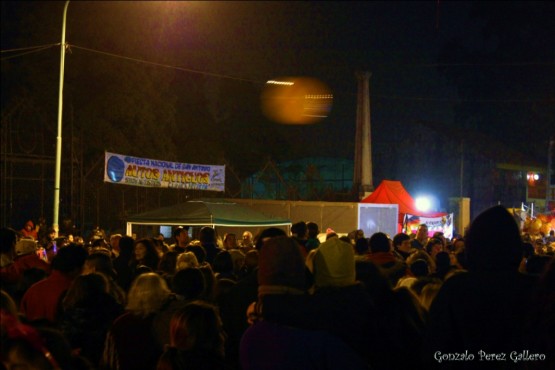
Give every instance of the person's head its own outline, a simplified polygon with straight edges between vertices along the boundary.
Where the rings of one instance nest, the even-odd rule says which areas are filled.
[[[370,237],[369,242],[370,251],[373,253],[384,252],[389,252],[390,250],[390,242],[388,237],[385,233],[381,232],[376,232]]]
[[[451,266],[451,258],[448,252],[442,251],[441,251],[437,253],[436,258],[436,267],[437,271],[444,271],[448,270]]]
[[[259,296],[269,294],[302,294],[306,287],[305,263],[301,251],[301,246],[293,238],[283,235],[270,238],[265,241],[263,246],[260,250],[258,269]]]
[[[203,244],[215,244],[216,242],[216,234],[214,228],[213,228],[209,226],[205,226],[200,229],[199,235],[199,239],[202,245]]]
[[[204,276],[199,268],[186,268],[176,272],[171,281],[171,291],[187,300],[191,300],[199,298],[202,296],[206,288]]]
[[[318,247],[314,257],[313,263],[315,284],[316,288],[333,287],[341,287],[351,285],[355,283],[355,264],[354,251],[352,245],[337,238],[332,238],[327,240]]]
[[[452,244],[452,248],[455,253],[459,253],[463,251],[465,247],[465,242],[464,238],[460,237],[453,240]]]
[[[430,268],[428,262],[424,259],[418,259],[413,261],[413,262],[409,264],[409,268],[413,276],[418,278],[421,277],[428,276],[430,273]]]
[[[425,246],[426,251],[430,256],[434,257],[440,252],[443,250],[443,244],[441,240],[436,238],[432,238],[430,239],[429,239]]]
[[[233,267],[233,271],[237,274],[239,274],[244,265],[245,259],[245,254],[241,251],[238,249],[231,249],[233,250],[229,250],[229,252],[231,256]]]
[[[135,242],[134,247],[134,257],[136,261],[142,261],[155,260],[156,266],[148,266],[156,270],[158,262],[158,253],[154,244],[151,239],[145,238],[144,239],[140,239]]]
[[[468,268],[470,271],[498,271],[517,270],[523,255],[522,245],[522,241],[519,228],[511,214],[502,206],[496,206],[486,210],[477,216],[471,224],[469,229],[465,237],[465,252]]]
[[[163,255],[159,262],[158,269],[161,273],[172,275],[175,273],[177,265],[177,259],[180,254],[179,252],[175,251],[168,251]]]
[[[251,271],[258,266],[259,260],[259,251],[255,249],[249,251],[245,254],[245,258],[244,265],[247,270],[247,271]]]
[[[216,255],[212,265],[215,273],[233,273],[234,269],[233,261],[231,255],[229,251],[223,250]]]
[[[87,274],[95,272],[99,272],[104,274],[112,278],[115,278],[115,274],[111,257],[108,254],[95,252],[87,256],[82,273]]]
[[[425,224],[420,224],[417,230],[416,237],[417,240],[422,241],[427,239],[428,237],[428,226]]]
[[[224,248],[227,250],[231,249],[235,249],[237,248],[237,244],[236,235],[233,233],[226,233],[224,236],[223,242],[224,244]]]
[[[253,235],[250,231],[246,230],[248,231],[244,231],[242,235],[242,244],[245,245],[249,245],[253,244]]]
[[[285,232],[281,229],[275,227],[271,227],[263,230],[259,233],[255,239],[255,245],[256,249],[260,251],[260,250],[263,246],[266,240],[279,236],[287,236]]]
[[[29,220],[25,223],[24,228],[27,232],[28,230],[28,232],[33,230],[34,228],[34,224],[32,220]]]
[[[81,275],[75,278],[75,279],[70,286],[63,300],[63,305],[64,309],[79,306],[81,307],[94,304],[107,294],[109,285],[107,278],[103,274],[97,273],[93,273],[86,275]]]
[[[311,222],[307,222],[306,225],[309,239],[310,238],[317,238],[320,232],[318,224],[310,221]]]
[[[146,272],[136,277],[132,284],[127,297],[127,304],[126,309],[137,316],[144,317],[155,312],[160,308],[171,292],[170,291],[165,280],[159,275],[153,272]]]
[[[135,242],[133,238],[129,236],[123,236],[120,240],[119,242],[120,254],[123,258],[124,256],[128,257],[133,254],[134,245],[134,241]]]
[[[355,253],[358,255],[364,255],[368,253],[369,249],[369,243],[368,239],[364,238],[363,238],[356,240],[355,244],[354,249],[355,247]]]
[[[394,236],[393,241],[393,247],[398,250],[406,251],[410,250],[411,246],[411,243],[410,236],[404,233],[399,233]]]
[[[192,252],[195,256],[197,260],[199,265],[201,265],[205,262],[206,258],[206,251],[202,245],[195,243],[189,243],[185,249],[186,252]]]
[[[189,251],[190,252],[184,252],[178,255],[176,263],[176,271],[191,267],[198,267],[199,263],[194,253]]]
[[[446,244],[447,246],[447,241],[445,237],[443,232],[439,231],[434,232],[434,233],[432,237],[440,240],[445,248]]]
[[[85,261],[88,256],[88,252],[84,247],[72,244],[66,247],[60,249],[54,257],[52,261],[51,268],[55,270],[59,271],[67,275],[76,275],[81,273]]]
[[[17,232],[10,228],[4,227],[0,229],[0,253],[7,254],[12,254],[14,250],[17,240]]]
[[[173,314],[170,324],[170,346],[181,350],[190,351],[198,351],[203,353],[214,354],[220,357],[224,357],[224,348],[225,336],[221,319],[217,307],[206,302],[198,300],[187,304]]]
[[[180,226],[173,230],[173,231],[172,235],[175,240],[175,243],[179,245],[185,245],[187,244],[189,240],[188,227],[187,227]]]
[[[307,236],[307,226],[305,222],[303,221],[299,221],[301,222],[294,223],[291,227],[291,235],[299,239],[305,239]]]
[[[119,243],[122,237],[122,235],[120,234],[112,234],[110,237],[110,244],[113,250],[119,251]]]

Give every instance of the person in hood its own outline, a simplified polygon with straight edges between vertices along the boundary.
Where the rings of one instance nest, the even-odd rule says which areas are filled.
[[[31,237],[35,240],[38,240],[38,234],[39,226],[35,227],[35,226],[32,220],[28,220],[20,231],[23,237]]]

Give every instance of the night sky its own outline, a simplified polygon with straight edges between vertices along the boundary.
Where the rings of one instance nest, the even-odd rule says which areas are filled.
[[[370,70],[372,136],[376,140],[387,140],[390,132],[401,132],[415,123],[424,121],[444,125],[446,130],[462,125],[471,110],[510,117],[488,127],[479,123],[472,127],[512,146],[523,140],[537,143],[536,159],[547,151],[547,137],[555,132],[553,115],[555,55],[555,5],[551,2],[489,2],[475,8],[476,3],[462,1],[358,2],[81,2],[70,2],[68,14],[67,42],[75,46],[70,52],[75,56],[89,53],[78,47],[185,69],[176,71],[176,78],[186,80],[196,75],[236,84],[238,89],[247,84],[261,89],[265,81],[282,76],[307,76],[317,78],[329,85],[334,95],[334,105],[328,118],[311,126],[273,126],[277,131],[295,145],[302,146],[297,155],[308,156],[333,155],[352,158],[356,111],[356,70]],[[2,2],[2,51],[59,42],[63,2],[8,2]],[[509,109],[540,101],[541,118],[536,121],[522,120]],[[508,52],[498,34],[507,31],[523,35],[524,43],[515,38],[513,49]],[[249,97],[233,108],[239,110],[259,110],[259,101]],[[130,44],[129,39],[146,27],[151,29],[141,42]],[[69,55],[66,60],[67,70],[79,68]],[[461,101],[471,105],[461,112],[457,106]],[[504,105],[497,111],[490,108],[496,103]],[[126,61],[114,57],[114,63]]]

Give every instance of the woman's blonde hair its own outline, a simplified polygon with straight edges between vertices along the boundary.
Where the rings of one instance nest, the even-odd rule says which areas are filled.
[[[182,270],[183,269],[192,267],[195,268],[199,267],[199,263],[194,253],[192,252],[185,252],[178,255],[176,265],[176,271]]]
[[[129,291],[127,299],[128,302],[126,308],[129,311],[138,316],[145,317],[157,311],[168,297],[171,293],[165,280],[159,275],[155,273],[145,273],[136,277]]]

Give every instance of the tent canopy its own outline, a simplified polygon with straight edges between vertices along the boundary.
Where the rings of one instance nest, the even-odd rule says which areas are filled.
[[[391,204],[399,204],[399,213],[402,215],[407,214],[424,217],[436,217],[445,215],[445,213],[424,213],[416,209],[414,200],[404,187],[400,181],[383,180],[373,193],[360,201],[362,203]]]
[[[247,206],[223,199],[197,199],[182,203],[149,211],[132,216],[127,219],[128,230],[131,224],[152,225],[178,225],[201,226],[209,225],[216,226],[243,227],[254,227],[287,226],[291,225],[291,221],[287,219],[272,217],[259,212]]]

